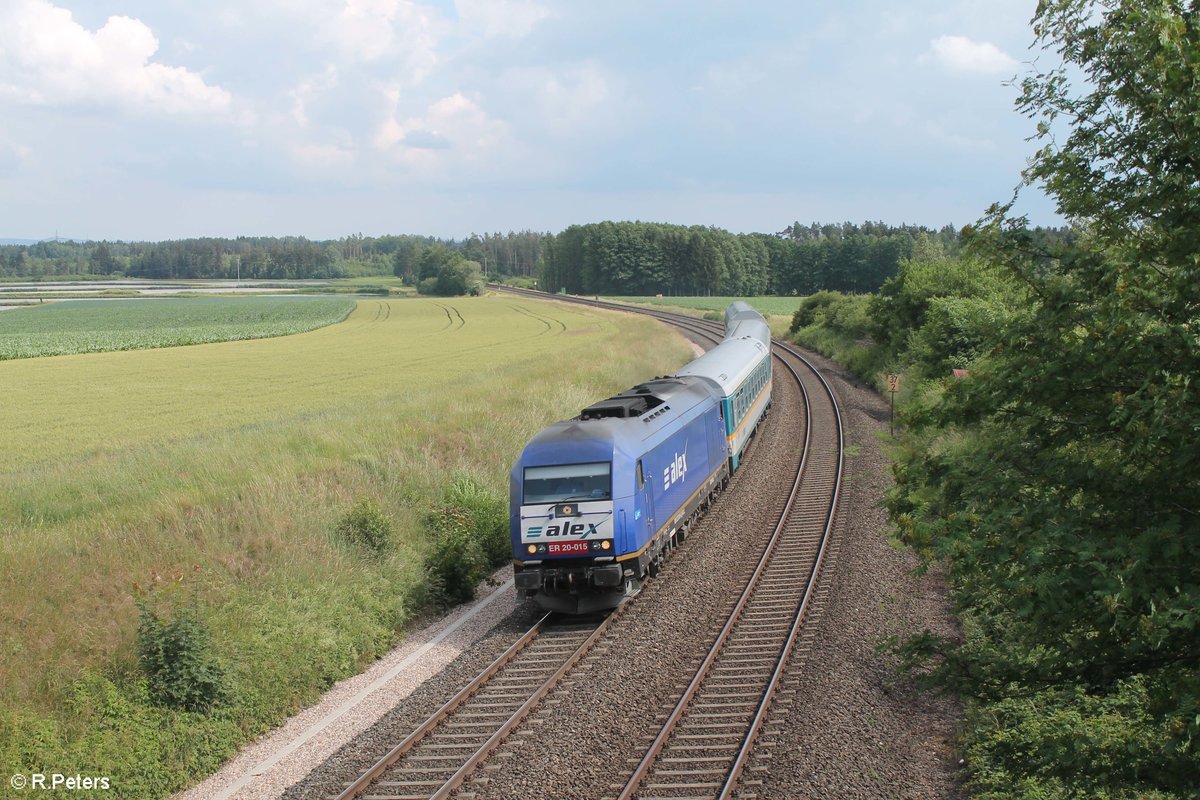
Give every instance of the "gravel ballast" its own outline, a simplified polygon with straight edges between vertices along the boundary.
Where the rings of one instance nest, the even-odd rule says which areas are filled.
[[[786,684],[790,699],[772,715],[750,775],[762,785],[745,789],[764,798],[965,798],[953,748],[962,711],[956,700],[917,691],[895,671],[894,659],[876,649],[887,637],[912,635],[926,629],[953,636],[958,630],[945,598],[945,588],[936,574],[914,575],[918,562],[912,553],[889,544],[889,527],[881,501],[892,480],[887,454],[889,410],[887,401],[852,378],[841,367],[818,357],[809,357],[834,385],[841,405],[850,453],[847,459],[847,489],[840,508],[838,553],[817,618],[810,620],[808,652],[793,659]]]

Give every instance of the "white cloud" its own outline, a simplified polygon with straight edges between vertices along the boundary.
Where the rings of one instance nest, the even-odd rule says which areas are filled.
[[[978,42],[964,36],[946,35],[931,41],[932,56],[937,62],[954,71],[993,74],[1013,73],[1018,67],[1020,63],[990,42]]]
[[[353,62],[396,61],[401,62],[410,82],[419,82],[438,65],[437,49],[443,26],[436,9],[407,0],[344,0],[338,13],[330,19],[321,20],[321,24],[343,58]]]
[[[26,103],[57,106],[86,105],[114,106],[148,112],[171,114],[206,114],[227,112],[233,100],[229,92],[207,84],[200,75],[181,67],[173,67],[150,61],[160,45],[154,34],[141,20],[115,15],[94,33],[75,22],[70,11],[52,5],[48,0],[15,0],[0,18],[0,95]]]
[[[503,36],[517,38],[528,35],[540,21],[551,16],[551,10],[529,0],[455,0],[455,8],[460,21],[467,29],[480,31],[484,37],[494,37]]]
[[[320,169],[342,168],[352,166],[356,160],[356,155],[352,149],[335,144],[301,144],[291,147],[291,155],[294,161],[306,167]]]
[[[507,125],[501,121],[493,119],[476,103],[459,92],[436,101],[427,108],[424,114],[400,120],[396,118],[401,93],[392,89],[387,95],[393,111],[379,129],[374,140],[375,146],[398,164],[424,172],[432,177],[444,177],[456,167],[468,164],[479,164],[499,148],[500,142],[508,137]]]
[[[623,103],[622,94],[614,89],[612,76],[596,63],[584,63],[577,65],[552,68],[540,67],[517,68],[504,71],[502,78],[503,85],[512,93],[514,103],[523,103],[532,100],[538,113],[536,125],[559,135],[588,131],[592,134],[610,129],[619,123],[626,115],[617,112],[612,105]]]
[[[308,108],[312,101],[337,87],[339,80],[338,70],[335,65],[330,64],[318,75],[303,80],[287,93],[292,100],[291,117],[299,128],[308,128],[310,124]]]
[[[14,174],[23,167],[33,156],[33,149],[20,143],[13,143],[0,140],[0,178]]]

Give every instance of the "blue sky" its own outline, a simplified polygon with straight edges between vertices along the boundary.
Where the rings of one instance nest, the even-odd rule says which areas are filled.
[[[1012,108],[1018,90],[1004,83],[1028,68],[1032,0],[786,2],[493,0],[88,0],[0,0],[0,237],[163,239],[197,236],[300,235],[321,239],[353,234],[415,233],[447,237],[530,228],[547,232],[602,219],[636,219],[754,231],[778,231],[791,222],[879,221],[934,226],[972,223],[992,202],[1007,200],[1032,149],[1032,124]],[[1059,224],[1052,201],[1029,189],[1021,207],[1035,224]]]

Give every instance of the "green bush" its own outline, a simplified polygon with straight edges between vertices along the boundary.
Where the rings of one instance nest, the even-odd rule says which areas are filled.
[[[1147,711],[1149,699],[1142,681],[1136,680],[1119,685],[1109,694],[1091,694],[1082,687],[1044,690],[1030,696],[1018,695],[993,702],[976,704],[969,713],[970,724],[964,741],[974,796],[986,800],[1032,800],[1053,797],[1105,800],[1165,800],[1183,797],[1168,787],[1183,785],[1195,774],[1195,763],[1170,747],[1170,736],[1164,725],[1156,724]],[[1144,768],[1151,763],[1157,766],[1153,771]]]
[[[352,508],[339,522],[335,530],[338,537],[345,541],[368,548],[377,553],[385,552],[393,546],[395,539],[395,530],[392,521],[376,503],[366,497],[355,502]]]
[[[794,313],[789,332],[794,333],[803,328],[811,326],[821,320],[823,316],[822,312],[830,305],[843,296],[840,292],[828,291],[820,291],[804,298]]]
[[[871,322],[868,310],[870,299],[870,295],[843,295],[827,307],[824,313],[824,324],[834,330],[844,335],[857,339],[865,339],[870,337]]]
[[[868,337],[871,329],[870,318],[868,314],[869,295],[849,295],[835,291],[822,291],[804,298],[793,315],[790,332],[794,334],[803,329],[816,325],[820,325],[845,336],[856,338]]]
[[[478,263],[459,258],[431,268],[433,272],[420,281],[417,288],[420,294],[446,297],[468,295],[474,296],[479,294],[483,285],[483,278]]]
[[[462,509],[469,518],[471,527],[491,567],[498,566],[511,558],[511,546],[508,527],[509,521],[507,499],[499,496],[471,477],[462,475],[454,477],[445,494],[443,507]]]
[[[1013,317],[1006,304],[994,298],[966,297],[930,297],[922,326],[912,333],[908,341],[908,357],[915,363],[925,368],[925,374],[937,377],[948,375],[953,368],[968,368],[987,352],[995,340],[997,332],[1005,327]]]
[[[137,633],[138,664],[146,679],[150,697],[156,704],[173,709],[187,711],[205,711],[220,702],[226,690],[226,677],[213,651],[211,636],[200,617],[195,597],[185,604],[180,597],[181,589],[177,581],[166,589],[149,593],[138,600],[139,618]]]
[[[426,563],[434,600],[448,604],[466,602],[474,597],[476,587],[492,569],[511,557],[506,501],[469,476],[456,476],[444,492],[443,501],[430,512],[426,520],[435,537],[435,548]]]
[[[901,353],[907,346],[908,336],[923,326],[931,306],[937,298],[979,298],[993,304],[1012,306],[1020,301],[1019,295],[1001,270],[994,266],[968,257],[957,258],[941,257],[930,261],[912,260],[902,261],[897,275],[885,281],[876,295],[871,296],[869,315],[873,326],[872,335],[879,342],[887,346],[892,353]]]
[[[447,526],[447,532],[439,534],[434,550],[427,562],[427,570],[429,577],[431,600],[444,605],[451,605],[469,601],[474,598],[476,585],[488,575],[489,568],[485,555],[466,523],[449,521],[460,516],[453,512],[439,512],[440,524]]]

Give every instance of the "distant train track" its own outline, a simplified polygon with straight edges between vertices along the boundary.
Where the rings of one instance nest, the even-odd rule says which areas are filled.
[[[803,397],[802,409],[791,410],[805,415],[803,448],[790,479],[783,509],[748,582],[719,631],[695,631],[696,639],[714,642],[683,690],[663,711],[659,734],[642,743],[642,755],[617,793],[617,797],[728,797],[745,782],[742,775],[780,685],[780,680],[808,612],[829,549],[841,486],[843,435],[840,411],[832,389],[812,364],[784,342],[773,341],[777,380],[786,375],[796,382]],[[558,621],[548,614],[449,701],[338,795],[338,800],[363,796],[391,800],[451,797],[472,777],[473,773],[572,672],[583,659],[601,654],[614,643],[607,634],[621,615],[637,613],[638,596],[601,619]],[[648,314],[704,340],[720,340],[722,324],[698,318],[597,301],[504,289],[520,295]],[[616,785],[580,789],[589,795],[614,791]]]

